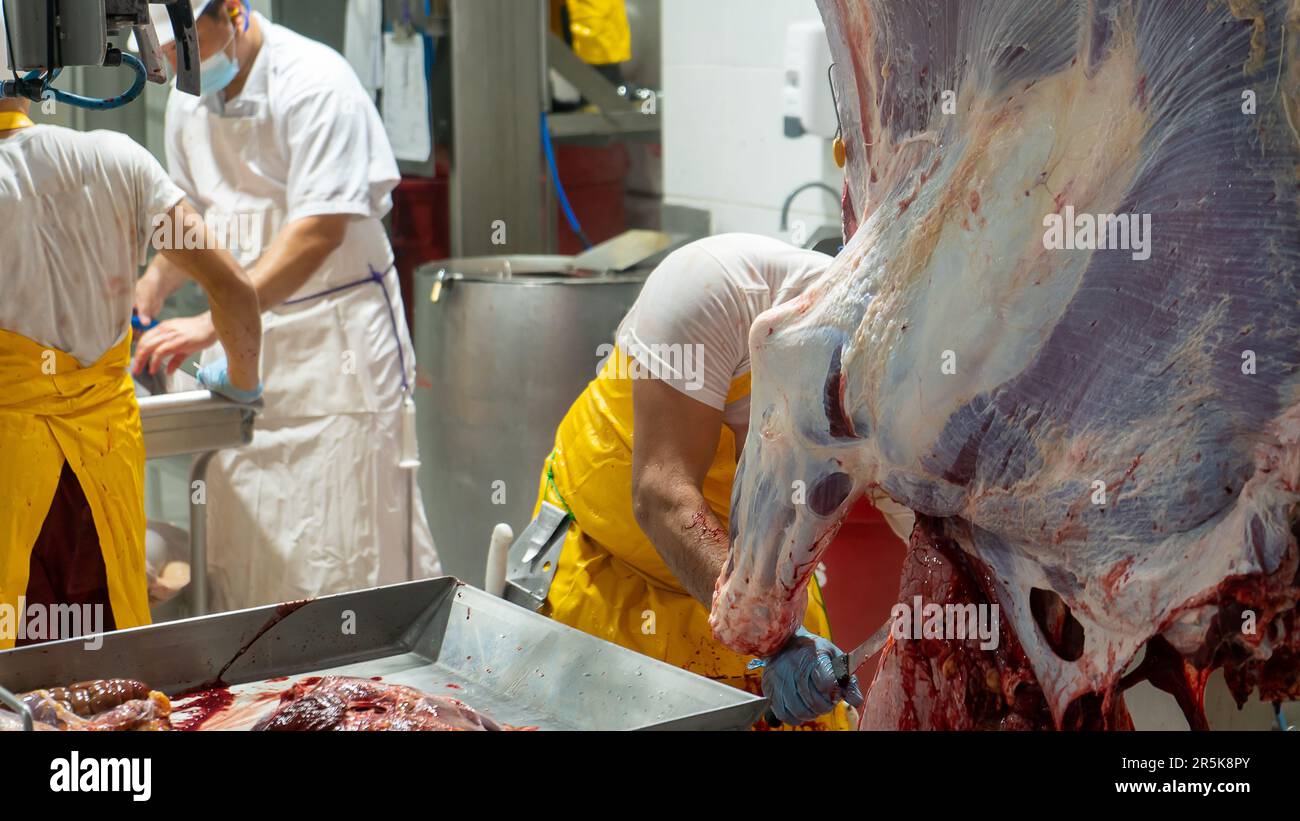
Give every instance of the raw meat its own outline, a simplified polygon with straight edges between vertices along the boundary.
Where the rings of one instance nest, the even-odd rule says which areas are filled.
[[[1126,727],[1121,690],[1142,676],[1176,695],[1194,728],[1206,725],[1200,701],[1209,671],[1221,665],[1239,702],[1255,689],[1268,700],[1300,697],[1296,506],[1300,499],[1300,133],[1300,0],[1148,0],[819,0],[836,62],[834,76],[848,159],[844,210],[847,245],[822,281],[802,298],[761,316],[751,332],[752,416],[733,499],[732,553],[715,592],[712,621],[717,637],[736,651],[769,655],[788,639],[805,607],[807,580],[851,503],[875,486],[920,514],[901,592],[1000,606],[1002,645],[994,651],[901,638],[888,647],[863,714],[865,727]],[[1134,215],[1125,234],[1108,215]]]
[[[164,694],[151,690],[141,682],[128,680],[102,680],[22,694],[19,698],[32,711],[35,729],[45,731],[159,731],[170,730],[171,703]],[[0,731],[22,730],[21,720],[14,713],[0,711]]]
[[[78,716],[88,718],[117,707],[128,701],[148,699],[150,691],[148,686],[138,681],[122,679],[111,679],[73,684],[69,687],[59,687],[26,695],[22,697],[29,707],[35,708],[35,702],[44,698],[57,702]]]
[[[139,699],[126,702],[110,710],[87,719],[84,725],[68,728],[94,731],[166,731],[171,730],[169,719],[171,707],[168,698],[160,692],[151,691],[146,699]]]
[[[285,694],[278,709],[253,728],[259,731],[494,731],[510,729],[475,711],[456,699],[430,695],[409,687],[363,679],[331,676],[297,683]]]

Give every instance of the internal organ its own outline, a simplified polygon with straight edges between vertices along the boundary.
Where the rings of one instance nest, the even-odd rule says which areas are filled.
[[[38,691],[24,696],[24,702],[34,708],[39,700],[44,699],[56,702],[79,717],[89,718],[117,707],[129,701],[147,699],[151,689],[140,681],[123,679],[113,679],[79,683],[66,687],[58,687],[45,691]]]
[[[1176,693],[1195,727],[1207,671],[1222,664],[1239,699],[1255,687],[1266,700],[1299,697],[1295,512],[1300,496],[1300,219],[1300,3],[971,0],[819,0],[835,59],[835,84],[848,155],[845,207],[846,246],[821,282],[801,298],[760,316],[751,333],[753,418],[734,490],[732,552],[715,593],[712,621],[717,637],[738,651],[766,655],[778,649],[798,625],[809,577],[851,503],[877,485],[925,519],[921,542],[939,551],[962,587],[1001,607],[1006,642],[1016,642],[1054,726],[1126,726],[1119,700],[1127,669]],[[905,640],[892,644],[864,711],[866,726],[957,725],[970,688],[936,689],[937,707],[906,719],[905,698],[929,664],[905,665]],[[1045,217],[1069,214],[1151,215],[1149,259],[1137,248],[1047,248]]]
[[[278,708],[253,728],[259,731],[495,731],[510,729],[475,711],[456,699],[431,695],[406,686],[345,677],[326,677],[297,683],[284,694]]]
[[[151,691],[147,685],[133,680],[116,679],[79,683],[71,686],[32,691],[19,697],[32,713],[35,729],[46,731],[161,731],[170,730],[171,703],[162,692]],[[0,712],[0,731],[22,729],[21,723],[14,713]]]

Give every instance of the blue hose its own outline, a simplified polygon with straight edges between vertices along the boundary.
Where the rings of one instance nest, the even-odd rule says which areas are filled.
[[[147,82],[147,72],[142,62],[132,54],[121,54],[123,64],[133,69],[136,75],[132,86],[124,93],[115,97],[103,99],[85,97],[56,89],[48,85],[57,79],[62,70],[56,70],[47,77],[43,99],[51,99],[71,106],[93,110],[111,110],[127,105],[134,101],[141,95]],[[31,81],[39,77],[39,72],[33,72],[27,75],[26,80]]]
[[[554,150],[552,144],[547,113],[543,111],[541,115],[541,140],[556,193],[570,228],[579,239],[585,249],[591,249],[593,245],[584,232],[571,206],[559,175]]]

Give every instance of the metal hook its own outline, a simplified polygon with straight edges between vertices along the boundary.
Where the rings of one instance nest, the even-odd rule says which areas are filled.
[[[827,77],[830,88],[834,108],[837,121],[837,129],[836,138],[842,137],[842,124],[839,111],[837,94],[833,78],[833,70],[837,64],[833,62],[828,66]]]
[[[838,99],[833,78],[833,70],[836,65],[833,61],[828,68],[827,75],[837,122],[837,130],[832,145],[834,160],[838,168],[843,169],[847,162],[847,151],[842,136],[842,123],[839,110]]]
[[[8,707],[19,715],[24,731],[30,732],[34,730],[34,719],[30,708],[15,695],[0,685],[0,703]]]

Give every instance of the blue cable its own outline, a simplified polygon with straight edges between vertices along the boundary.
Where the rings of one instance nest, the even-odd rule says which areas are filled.
[[[136,100],[142,93],[147,82],[147,72],[142,62],[134,55],[122,53],[122,64],[133,69],[136,75],[135,80],[130,88],[121,95],[104,99],[90,98],[56,89],[48,85],[57,79],[62,70],[56,70],[46,78],[43,99],[50,99],[79,108],[94,110],[112,110],[126,105]],[[30,82],[39,78],[40,72],[32,72],[24,78]]]
[[[591,249],[593,245],[584,232],[571,206],[559,175],[554,151],[552,145],[547,113],[543,111],[541,115],[541,138],[551,176],[556,189],[556,193],[567,221],[574,234],[578,237],[585,249]]]

